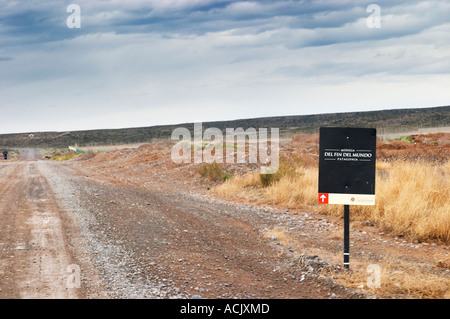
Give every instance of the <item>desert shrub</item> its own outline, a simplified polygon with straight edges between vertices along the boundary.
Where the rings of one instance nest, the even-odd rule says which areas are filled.
[[[294,178],[297,174],[297,169],[303,164],[297,159],[293,158],[281,157],[279,163],[278,170],[274,173],[260,173],[260,181],[263,187],[267,187],[272,185],[277,182],[283,177],[288,176],[286,177]]]
[[[265,187],[267,187],[274,183],[274,182],[279,180],[279,178],[276,174],[260,174],[260,178],[261,184]]]
[[[407,136],[405,137],[401,137],[394,139],[397,140],[404,141],[411,144],[414,143],[414,142],[411,136]]]
[[[79,156],[81,154],[72,151],[62,150],[55,150],[53,151],[52,151],[48,154],[45,155],[45,159],[46,158],[56,161],[65,161],[73,159]]]
[[[231,179],[232,177],[232,175],[228,173],[225,173],[222,177],[222,179],[224,182]]]
[[[215,162],[211,163],[205,163],[201,165],[198,169],[198,171],[202,177],[204,177],[211,181],[219,180],[223,180],[224,181],[231,178],[231,175],[224,172],[222,168]]]

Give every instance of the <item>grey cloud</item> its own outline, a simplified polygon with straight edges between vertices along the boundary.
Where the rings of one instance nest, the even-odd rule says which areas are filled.
[[[17,39],[23,38],[26,43],[53,41],[73,38],[84,34],[104,32],[129,33],[146,33],[150,32],[200,35],[210,32],[218,32],[237,29],[247,30],[251,32],[264,32],[268,30],[277,30],[285,28],[297,30],[309,30],[324,29],[330,32],[318,32],[317,36],[304,43],[304,45],[325,45],[341,41],[360,40],[359,34],[348,29],[347,25],[367,17],[366,7],[373,1],[312,1],[274,1],[270,0],[248,1],[219,1],[215,0],[175,1],[168,0],[150,1],[93,1],[81,0],[75,1],[82,9],[82,28],[78,30],[69,30],[64,26],[68,14],[65,10],[67,3],[59,1],[29,1],[27,6],[20,5],[20,1],[8,0],[8,4],[0,14],[2,29],[7,31],[0,31],[10,42],[0,41],[4,44],[17,43]],[[396,27],[393,33],[388,26],[376,34],[380,37],[401,36],[417,32],[426,25],[439,23],[448,18],[448,8],[443,10],[429,6],[429,12],[421,13],[419,1],[376,1],[381,8],[383,15],[394,14],[400,15],[412,7],[415,21],[402,29]],[[414,11],[414,7],[419,7],[419,11]],[[299,45],[303,45],[301,40]]]

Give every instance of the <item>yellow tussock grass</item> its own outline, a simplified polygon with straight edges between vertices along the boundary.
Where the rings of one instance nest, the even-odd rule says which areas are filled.
[[[430,239],[445,242],[450,242],[450,162],[441,165],[424,162],[408,162],[404,161],[386,162],[380,161],[377,165],[376,194],[376,206],[351,206],[351,219],[356,220],[369,220],[376,223],[384,230],[422,240]],[[295,168],[295,173],[285,174],[267,187],[263,187],[256,172],[242,176],[237,176],[218,187],[214,191],[224,196],[241,198],[256,197],[262,203],[277,205],[294,209],[309,205],[313,209],[318,212],[340,216],[344,213],[342,205],[318,205],[318,167],[304,167],[300,165]]]

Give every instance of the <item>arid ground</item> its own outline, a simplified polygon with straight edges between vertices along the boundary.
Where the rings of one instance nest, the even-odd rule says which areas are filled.
[[[433,239],[421,240],[382,230],[372,221],[352,220],[350,270],[342,269],[342,244],[343,222],[340,216],[327,214],[308,204],[291,207],[266,201],[258,196],[263,191],[257,186],[248,187],[248,196],[228,197],[215,190],[228,181],[209,179],[200,173],[201,164],[174,164],[169,154],[174,143],[161,142],[99,153],[91,152],[66,161],[44,159],[37,149],[22,149],[18,158],[0,162],[0,221],[0,298],[191,298],[196,295],[205,298],[337,298],[449,298],[450,267],[448,242]],[[403,160],[407,161],[424,160],[435,165],[448,165],[450,134],[413,135],[409,140],[380,141],[377,152],[379,161]],[[281,156],[295,155],[305,165],[314,166],[317,160],[318,138],[314,135],[295,135],[290,142],[281,144]],[[258,165],[224,164],[221,168],[231,178],[257,171]],[[373,284],[373,264],[381,270],[380,285]]]

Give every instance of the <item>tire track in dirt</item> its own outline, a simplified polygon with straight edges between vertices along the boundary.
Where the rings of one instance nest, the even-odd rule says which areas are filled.
[[[0,192],[1,196],[0,209],[0,281],[0,297],[5,298],[15,298],[18,296],[13,288],[14,282],[14,251],[11,250],[15,224],[14,217],[14,212],[10,209],[11,205],[16,205],[16,201],[12,202],[7,200],[6,194],[12,193],[14,190],[10,191],[16,186],[17,180],[14,178],[21,172],[22,167],[15,165],[11,165],[2,163],[0,167],[2,172],[0,176]]]
[[[10,174],[2,174],[0,181],[1,186],[0,219],[0,241],[1,245],[0,262],[0,298],[24,298],[28,299],[41,298],[62,298],[67,299],[80,297],[78,289],[67,287],[68,272],[67,267],[73,263],[70,251],[66,248],[64,230],[61,220],[60,211],[49,186],[45,178],[36,167],[36,162],[27,161],[10,163],[6,169]]]

